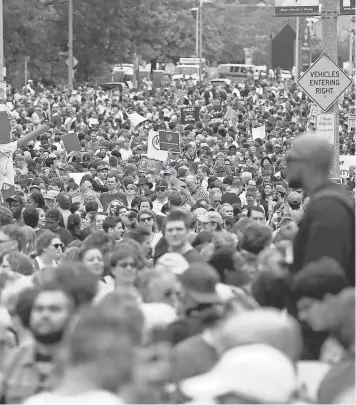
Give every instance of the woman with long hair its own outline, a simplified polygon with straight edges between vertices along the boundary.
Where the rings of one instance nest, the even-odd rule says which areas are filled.
[[[107,208],[106,211],[108,215],[109,216],[118,217],[119,215],[119,208],[124,207],[125,207],[120,200],[116,199],[114,199],[109,203]]]
[[[63,244],[60,239],[57,235],[50,231],[45,231],[37,238],[35,246],[37,255],[33,261],[35,270],[40,270],[44,268],[55,267],[57,266],[63,250]]]
[[[71,233],[74,238],[79,240],[82,241],[84,240],[84,235],[81,229],[81,217],[77,214],[72,214],[68,216],[67,226],[67,230]]]
[[[156,221],[156,217],[153,211],[147,209],[140,212],[139,212],[137,217],[138,223],[139,223],[147,229],[150,235],[151,240],[150,241],[150,245],[154,254],[154,251],[155,247],[163,235],[162,232],[158,231]]]

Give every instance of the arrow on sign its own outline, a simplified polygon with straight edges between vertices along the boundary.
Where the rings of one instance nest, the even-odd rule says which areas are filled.
[[[73,67],[74,69],[77,65],[78,64],[78,60],[74,57],[73,58]],[[68,67],[69,65],[69,59],[67,59],[66,62],[65,62]]]

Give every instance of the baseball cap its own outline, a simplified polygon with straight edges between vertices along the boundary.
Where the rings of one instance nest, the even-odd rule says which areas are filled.
[[[160,179],[156,181],[156,183],[155,188],[157,189],[159,187],[164,187],[168,188],[168,184],[166,180]]]
[[[35,184],[32,184],[29,188],[30,192],[32,189],[37,189],[40,193],[41,189],[39,186],[40,185]]]
[[[275,187],[275,191],[278,192],[285,194],[286,193],[286,189],[282,186],[284,185],[278,184]]]
[[[12,201],[22,203],[20,204],[24,205],[24,200],[22,196],[18,195],[14,195],[9,197],[6,199],[6,202],[10,202]]]
[[[110,169],[109,168],[109,166],[105,164],[99,164],[97,167],[97,171],[106,170]]]
[[[221,301],[216,291],[216,286],[219,281],[219,276],[217,272],[213,267],[206,263],[192,263],[187,270],[180,275],[179,278],[181,282],[188,292],[189,295],[198,303],[204,304],[205,303],[210,304],[216,303],[220,303]]]
[[[199,221],[203,223],[206,223],[215,222],[221,225],[223,225],[223,221],[222,216],[218,213],[214,211],[209,211],[204,215],[199,218]]]
[[[153,185],[148,179],[144,177],[140,177],[137,185],[139,186],[148,185],[151,190],[153,186]]]
[[[170,167],[164,170],[164,174],[177,175],[177,171],[172,167]]]
[[[205,147],[209,148],[209,145],[208,144],[204,142],[205,143],[201,143],[200,146],[200,148],[204,148]]]
[[[201,400],[206,399],[213,399],[233,392],[243,400],[244,399],[250,403],[289,403],[298,386],[297,378],[293,363],[281,352],[274,348],[264,344],[252,344],[250,345],[236,347],[226,352],[215,366],[208,373],[187,379],[180,384],[180,388],[183,394],[193,399]]]
[[[200,207],[198,208],[197,208],[194,212],[198,220],[200,221],[202,217],[203,217],[207,214],[207,210],[205,208],[201,207]]]
[[[48,190],[48,191],[44,196],[45,199],[51,200],[55,200],[59,193],[58,191],[54,190]]]
[[[302,197],[298,192],[294,191],[290,192],[287,198],[289,205],[294,206],[300,205],[302,202]]]

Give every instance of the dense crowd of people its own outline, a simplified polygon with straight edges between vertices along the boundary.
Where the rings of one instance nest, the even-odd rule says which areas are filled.
[[[14,169],[14,184],[3,187],[3,203],[0,207],[0,339],[0,403],[52,404],[189,403],[355,403],[355,165],[351,165],[341,184],[329,179],[333,153],[332,145],[316,132],[311,102],[294,82],[255,78],[231,85],[212,86],[208,80],[195,85],[188,77],[157,88],[146,78],[139,89],[115,88],[106,91],[86,85],[72,91],[31,83],[19,90],[8,88],[6,106],[10,122],[13,150],[1,144],[3,182]],[[355,130],[351,117],[355,115],[355,92],[352,86],[340,101],[340,156],[355,156]],[[180,152],[168,152],[165,161],[152,159],[148,152],[149,132],[162,130],[180,132]],[[182,107],[199,107],[196,123],[184,124],[181,119]],[[46,122],[49,130],[24,145],[18,141]],[[81,147],[70,146],[62,137],[71,134]],[[262,126],[266,129],[258,138],[254,129]],[[137,126],[132,116],[143,118]]]

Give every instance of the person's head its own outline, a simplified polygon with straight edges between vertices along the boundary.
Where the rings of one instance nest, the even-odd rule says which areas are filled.
[[[14,219],[19,220],[21,217],[22,210],[24,205],[24,202],[22,197],[18,195],[14,195],[6,199],[6,201],[8,204],[10,210]]]
[[[45,206],[45,200],[43,196],[40,192],[36,192],[36,191],[32,193],[31,194],[28,199],[28,206],[36,208],[42,208],[42,210]]]
[[[102,212],[98,212],[95,219],[95,229],[98,231],[102,231],[103,229],[103,223],[107,216],[107,214]]]
[[[332,147],[325,138],[316,136],[310,133],[299,136],[293,141],[291,149],[287,157],[287,166],[285,170],[288,181],[291,188],[296,189],[303,188],[308,192],[314,190],[316,178],[318,183],[325,181],[329,176],[329,171],[332,159]]]
[[[115,241],[111,235],[107,234],[103,231],[98,231],[93,233],[92,233],[86,238],[84,243],[84,247],[98,248],[101,252],[103,256],[105,264],[105,272],[109,271],[110,265],[110,258],[114,249],[115,245]]]
[[[145,197],[141,197],[140,201],[138,205],[138,209],[139,211],[146,210],[152,210],[153,206],[152,202],[149,198]]]
[[[155,214],[149,209],[145,209],[147,210],[141,210],[138,214],[138,218],[137,216],[138,223],[139,223],[144,227],[150,230],[151,231],[155,231],[156,227],[156,223],[155,225],[156,219]]]
[[[0,265],[0,270],[1,276],[7,275],[9,279],[13,280],[22,275],[25,276],[31,276],[33,273],[33,267],[30,259],[24,254],[17,251],[13,251],[3,257],[2,261]]]
[[[73,298],[69,292],[58,283],[49,283],[39,287],[35,298],[33,302],[30,318],[30,329],[37,342],[46,345],[51,345],[60,343],[62,340],[67,327],[72,317],[74,306]]]
[[[182,211],[176,210],[178,211],[174,211],[167,216],[164,227],[164,235],[167,241],[169,246],[173,249],[179,249],[185,245],[188,242],[190,221],[188,215]]]
[[[224,223],[223,220],[222,216],[217,212],[213,211],[208,211],[206,214],[199,217],[199,220],[202,225],[202,230],[208,232],[216,232],[221,231]]]
[[[26,225],[31,227],[32,228],[37,228],[39,224],[39,213],[37,209],[33,207],[27,207],[23,210],[22,214],[24,222]]]
[[[229,218],[233,218],[234,214],[233,208],[230,204],[226,203],[224,203],[220,208],[219,214],[220,213],[223,219]]]
[[[118,176],[111,172],[108,175],[107,181],[106,183],[109,190],[115,190],[118,186]]]
[[[270,227],[259,222],[255,221],[247,226],[243,233],[239,243],[240,248],[255,255],[257,255],[270,245],[272,242],[272,231]]]
[[[246,199],[248,206],[252,206],[255,203],[256,199],[256,191],[250,189],[246,191]]]
[[[194,176],[190,175],[186,177],[185,182],[187,188],[190,193],[193,194],[196,190],[199,184],[197,179],[196,176]]]
[[[90,246],[84,246],[81,250],[79,256],[81,262],[86,266],[88,271],[99,279],[101,278],[104,272],[104,261],[103,256],[101,252],[98,248]]]
[[[126,247],[125,249],[119,249],[112,254],[111,259],[111,273],[115,280],[115,284],[118,286],[133,285],[136,280],[138,269],[138,258],[137,254],[134,249]]]
[[[61,193],[56,197],[56,201],[61,210],[70,210],[72,203],[72,197],[67,193]]]
[[[113,303],[111,297],[107,296],[96,306],[87,309],[81,316],[68,336],[65,348],[68,359],[68,369],[73,369],[83,376],[86,381],[91,380],[93,384],[97,389],[109,392],[116,395],[126,386],[131,382],[134,367],[135,351],[135,346],[133,342],[129,319],[126,313],[123,315],[121,310],[117,311],[117,302]]]
[[[266,218],[265,217],[265,213],[262,207],[260,206],[250,206],[248,210],[247,217],[255,221],[260,222],[265,222]]]
[[[156,182],[155,189],[157,196],[158,199],[161,200],[165,199],[167,197],[168,193],[168,184],[166,180],[157,180]]]
[[[323,317],[324,308],[328,301],[347,287],[347,282],[345,274],[339,263],[329,257],[323,257],[317,261],[310,263],[297,273],[293,280],[291,296],[291,302],[296,305],[298,321],[305,323],[314,331],[318,332],[322,329],[321,325]]]
[[[59,211],[57,209],[53,208],[48,210],[47,210],[45,215],[46,219],[46,228],[51,231],[54,232],[56,232],[59,226],[60,218],[61,220],[61,215]]]
[[[112,236],[115,240],[121,240],[123,236],[125,227],[122,221],[117,217],[111,216],[107,216],[109,217],[106,217],[103,223],[103,231],[108,234]]]
[[[214,188],[209,191],[209,200],[211,207],[217,210],[219,207],[221,203],[222,199],[222,193],[219,188]]]
[[[58,260],[62,254],[63,246],[62,242],[57,235],[50,231],[42,232],[36,240],[35,247],[38,256],[44,256],[50,260]]]
[[[16,242],[17,250],[21,251],[19,252],[23,252],[26,250],[26,246],[28,242],[28,237],[25,230],[21,227],[17,225],[13,224],[8,225],[4,226],[1,229],[2,234],[4,234],[11,240]]]
[[[81,224],[81,219],[80,215],[76,214],[72,214],[68,216],[67,225],[67,230],[72,233],[73,236],[77,235],[80,230]]]

